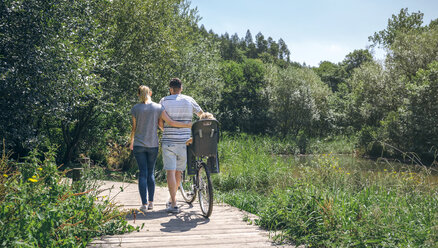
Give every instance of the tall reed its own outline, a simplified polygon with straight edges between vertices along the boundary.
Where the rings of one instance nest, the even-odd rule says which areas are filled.
[[[311,163],[300,163],[293,159],[286,159],[272,153],[272,147],[276,146],[271,140],[260,137],[243,135],[238,137],[225,137],[220,144],[221,173],[214,177],[215,186],[222,200],[258,215],[257,224],[281,234],[276,237],[292,243],[320,247],[438,247],[438,186],[431,179],[431,168],[407,166],[397,170],[390,163],[380,164],[373,168],[364,167],[360,164],[352,165],[332,154],[315,155]]]

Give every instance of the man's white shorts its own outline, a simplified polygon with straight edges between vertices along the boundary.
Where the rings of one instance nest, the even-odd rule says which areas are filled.
[[[162,144],[163,167],[166,170],[172,170],[183,171],[186,169],[187,157],[186,144],[184,143],[182,144]]]

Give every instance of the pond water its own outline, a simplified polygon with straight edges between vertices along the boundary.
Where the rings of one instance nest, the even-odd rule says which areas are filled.
[[[340,166],[346,169],[358,169],[363,171],[382,172],[397,172],[395,173],[404,172],[406,173],[413,172],[417,173],[422,172],[427,174],[427,178],[429,182],[438,185],[438,167],[428,167],[411,164],[401,163],[396,161],[392,161],[385,159],[379,159],[375,160],[356,157],[350,154],[332,154],[324,156],[330,156],[337,160]],[[284,157],[288,162],[296,166],[300,165],[303,166],[314,166],[316,158],[317,160],[322,155],[300,155],[298,156],[288,156]]]

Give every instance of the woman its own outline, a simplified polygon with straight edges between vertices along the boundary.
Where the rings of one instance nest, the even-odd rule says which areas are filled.
[[[139,210],[145,213],[147,209],[153,209],[153,204],[155,185],[154,170],[159,148],[158,135],[157,136],[158,120],[161,118],[165,120],[169,125],[176,127],[181,127],[190,128],[192,123],[184,123],[171,120],[161,105],[151,101],[152,92],[149,87],[142,85],[138,88],[138,95],[140,102],[131,109],[132,121],[132,127],[130,143],[130,148],[133,152],[140,170],[138,182],[142,204]]]

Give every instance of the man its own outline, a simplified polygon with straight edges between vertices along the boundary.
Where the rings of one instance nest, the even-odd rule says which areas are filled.
[[[165,124],[162,139],[162,146],[163,164],[167,174],[167,180],[170,197],[170,204],[168,203],[167,211],[173,213],[179,213],[180,209],[176,204],[176,194],[178,187],[180,184],[182,171],[184,171],[186,167],[187,156],[186,149],[186,142],[191,136],[191,132],[190,128],[177,128]],[[183,89],[181,80],[177,78],[172,78],[169,84],[169,90],[171,95],[162,98],[159,103],[162,105],[172,120],[186,123],[190,123],[192,121],[193,113],[195,113],[199,116],[204,112],[192,97],[181,94]],[[161,118],[159,126],[163,127],[163,121]]]

